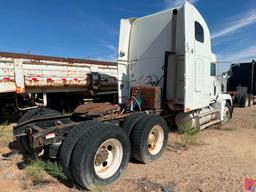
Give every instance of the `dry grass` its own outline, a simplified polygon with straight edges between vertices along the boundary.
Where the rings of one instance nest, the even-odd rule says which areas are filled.
[[[49,160],[45,161],[44,162],[44,168],[47,173],[52,176],[56,178],[61,180],[65,180],[66,178],[66,177],[63,172],[62,168],[57,162],[53,162]]]
[[[66,178],[62,170],[62,169],[57,162],[52,162],[48,160],[46,161],[44,161],[36,157],[30,160],[28,160],[28,162],[25,170],[26,170],[27,175],[29,175],[35,185],[47,182],[47,176],[48,174],[56,178],[61,180],[65,180]]]
[[[9,125],[7,124],[9,123],[3,123],[5,124],[1,124],[0,127],[0,147],[7,147],[9,143],[12,139],[13,138],[11,126]]]
[[[197,129],[192,128],[188,127],[189,128],[185,128],[181,130],[178,131],[183,135],[180,135],[180,139],[179,143],[184,147],[186,148],[188,145],[195,144],[197,141],[199,137],[199,132],[201,132]]]
[[[141,188],[144,191],[159,192],[157,191],[164,192],[174,192],[174,184],[170,182],[168,182],[164,184],[159,183],[152,181],[145,177],[140,179],[139,179],[134,182],[136,183],[138,187],[138,190],[139,192]]]
[[[39,184],[45,182],[46,175],[47,175],[45,170],[44,169],[44,162],[38,159],[33,160],[29,161],[29,163],[25,170],[26,170],[27,175],[30,176],[33,182],[34,185]]]

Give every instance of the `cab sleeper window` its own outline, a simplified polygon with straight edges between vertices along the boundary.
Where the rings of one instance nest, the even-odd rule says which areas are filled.
[[[200,42],[203,43],[204,43],[204,30],[202,26],[199,22],[195,21],[195,39]]]
[[[216,76],[216,64],[215,63],[211,63],[210,77],[211,76]]]

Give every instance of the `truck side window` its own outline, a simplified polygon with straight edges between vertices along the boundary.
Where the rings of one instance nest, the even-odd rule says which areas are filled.
[[[221,84],[221,92],[224,93],[224,88],[225,90],[224,84]]]
[[[210,76],[216,76],[216,64],[215,63],[211,63],[211,67]]]
[[[204,30],[202,26],[199,22],[195,21],[195,39],[200,42],[203,43],[204,43]]]

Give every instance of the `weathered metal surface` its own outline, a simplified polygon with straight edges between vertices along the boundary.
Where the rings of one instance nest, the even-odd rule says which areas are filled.
[[[10,82],[0,81],[0,93],[5,93],[14,92],[16,90],[16,86],[14,82]]]
[[[104,92],[117,90],[117,65],[112,62],[104,62],[91,60],[75,59],[71,59],[54,57],[31,55],[0,52],[0,93],[11,92],[23,93],[28,92],[50,92],[54,89],[54,92],[73,92],[82,91],[95,94],[97,92],[104,93]],[[99,80],[96,88],[93,84],[92,74],[96,72],[99,74]]]
[[[240,95],[238,91],[229,91],[228,94],[230,94],[232,96],[239,96]]]
[[[132,114],[128,113],[115,113],[113,114],[106,114],[108,115],[101,116],[97,118],[96,119],[100,121],[107,121],[105,122],[110,121],[115,121],[115,120],[119,121],[125,118],[126,118]]]
[[[82,122],[70,122],[70,123],[53,126],[46,129],[44,129],[35,125],[36,122],[46,121],[53,120],[57,120],[65,118],[69,118],[72,116],[67,115],[65,115],[60,116],[51,117],[43,118],[38,118],[24,122],[16,126],[14,126],[13,130],[13,134],[15,137],[19,137],[24,135],[29,134],[31,138],[31,144],[33,148],[41,147],[44,146],[59,142],[64,139],[65,135],[74,127],[81,123]],[[121,119],[126,117],[130,114],[108,114],[108,115],[97,118],[97,120],[102,121],[117,119]],[[106,104],[98,104],[98,107],[103,105],[102,109],[104,109],[108,112],[107,108],[110,109],[112,105],[108,103],[104,103]],[[89,110],[89,106],[93,107],[91,106],[93,105],[87,105]],[[51,135],[50,137],[48,136]]]
[[[140,90],[142,102],[141,109],[144,110],[157,110],[161,109],[161,88],[159,87],[147,86],[143,86],[139,88]]]
[[[8,58],[19,59],[37,60],[38,61],[42,60],[53,61],[59,62],[74,63],[88,63],[98,65],[111,65],[116,66],[116,63],[112,62],[101,61],[91,60],[84,59],[70,58],[57,57],[47,56],[36,55],[26,54],[14,53],[4,52],[0,52],[0,57]]]
[[[81,123],[77,122],[72,122],[66,124],[54,126],[43,130],[44,131],[36,131],[32,136],[32,145],[35,149],[37,147],[49,145],[54,143],[58,143],[62,141],[67,133],[74,127]],[[52,134],[55,136],[50,137],[48,136]]]
[[[173,101],[166,101],[167,106],[168,104],[169,109],[171,109],[173,111],[182,111],[184,106],[176,103]]]
[[[72,115],[55,115],[57,116],[47,117],[37,118],[26,121],[16,125],[16,126],[13,127],[14,135],[16,134],[15,131],[16,130],[20,127],[22,127],[22,126],[37,122],[43,121],[58,120],[67,118],[71,118]]]
[[[0,62],[0,93],[2,93],[15,92],[16,90],[15,80],[14,73],[14,67],[12,62]]]
[[[87,103],[89,104],[80,105],[75,109],[74,113],[81,114],[85,114],[87,116],[100,116],[108,114],[111,114],[118,110],[119,106],[108,103]]]

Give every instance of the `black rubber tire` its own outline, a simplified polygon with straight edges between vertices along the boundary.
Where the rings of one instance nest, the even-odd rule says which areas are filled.
[[[30,119],[35,115],[36,115],[37,111],[39,111],[39,109],[35,108],[37,109],[33,109],[28,111],[23,115],[21,116],[17,123],[18,124],[22,123]]]
[[[253,106],[254,102],[254,98],[253,95],[249,95],[249,107]]]
[[[30,110],[23,115],[18,121],[17,123],[19,124],[32,119],[40,117],[49,117],[57,115],[61,115],[61,113],[57,111],[51,109],[43,108],[41,109],[38,108]],[[28,142],[28,138],[27,136],[24,136],[20,137],[20,142],[22,146],[25,151],[31,154],[38,153],[32,148],[31,148]],[[42,128],[47,128],[55,125],[55,121],[53,120],[54,121],[40,122],[36,123],[36,125]],[[66,119],[62,119],[61,122],[63,123],[67,123],[71,121],[72,120]]]
[[[249,99],[248,103],[249,101],[248,106],[249,107],[251,107],[251,96],[248,96],[248,101]]]
[[[243,96],[241,100],[240,106],[244,108],[248,108],[249,106],[249,98],[246,94],[246,96]],[[247,106],[247,104],[248,104],[248,105]]]
[[[129,137],[131,133],[132,131],[132,130],[141,118],[146,117],[144,116],[148,116],[144,113],[135,113],[131,115],[121,123],[121,127],[125,130],[128,135]]]
[[[20,141],[21,145],[25,152],[26,151],[27,153],[34,154],[35,152],[35,150],[31,148],[29,144],[28,143],[28,138],[29,140],[28,136],[22,136],[21,138],[20,136]]]
[[[60,115],[62,115],[62,113],[58,111],[51,109],[46,108],[38,109],[39,108],[30,110],[23,115],[18,121],[17,123],[19,124],[26,121],[37,118],[50,117]],[[47,127],[55,125],[55,120],[50,120],[52,121],[39,122],[35,124],[42,126],[40,127],[44,128],[48,128]],[[67,123],[71,121],[70,119],[61,119],[62,124],[63,123]]]
[[[76,182],[82,187],[88,190],[92,190],[99,186],[103,186],[111,183],[118,179],[123,173],[126,169],[129,161],[130,155],[130,142],[128,137],[125,131],[121,128],[107,123],[98,122],[88,129],[79,140],[75,147],[74,151],[72,155],[71,164],[71,168],[72,174]],[[114,175],[109,178],[103,179],[98,176],[95,172],[94,167],[94,158],[97,151],[101,144],[110,138],[114,138],[119,140],[123,147],[123,158],[120,166]]]
[[[232,120],[233,110],[231,104],[228,102],[226,102],[225,107],[227,107],[229,111],[229,117],[225,120],[221,123],[227,123],[231,118]]]
[[[165,150],[168,141],[168,137],[169,129],[166,122],[163,118],[158,115],[147,115],[147,116],[139,120],[138,122],[132,131],[130,138],[132,152],[132,156],[138,161],[142,163],[145,163],[150,162],[157,159],[162,155]],[[149,152],[148,147],[148,136],[151,130],[155,125],[159,125],[162,127],[164,134],[164,139],[162,149],[155,155],[153,155]]]
[[[60,162],[62,166],[64,174],[66,175],[69,180],[73,180],[72,174],[70,172],[70,160],[75,146],[78,141],[90,127],[94,125],[97,122],[94,120],[90,120],[83,122],[80,124],[71,129],[71,130],[68,134],[63,141],[61,145],[60,152]]]
[[[29,120],[30,119],[35,115],[38,110],[39,109],[33,109],[31,110],[30,110],[27,112],[22,116],[21,117],[18,121],[17,124],[19,124]],[[34,152],[34,150],[29,146],[28,142],[28,138],[27,136],[23,136],[19,138],[21,144],[23,149],[27,152],[33,154]]]

